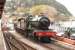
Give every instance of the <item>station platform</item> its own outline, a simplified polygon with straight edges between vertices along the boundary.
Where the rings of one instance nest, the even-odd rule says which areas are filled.
[[[3,35],[0,29],[0,50],[5,50],[5,44]]]

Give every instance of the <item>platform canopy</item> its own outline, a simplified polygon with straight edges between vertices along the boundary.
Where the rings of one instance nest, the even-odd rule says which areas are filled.
[[[1,18],[4,7],[5,1],[7,0],[0,0],[0,18]]]

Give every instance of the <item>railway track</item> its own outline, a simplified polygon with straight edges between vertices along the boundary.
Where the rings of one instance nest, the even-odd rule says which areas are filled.
[[[13,37],[10,33],[5,33],[4,35],[7,47],[7,50],[35,50],[35,49],[29,46],[24,43],[23,43],[20,41],[19,41]]]
[[[29,39],[27,40],[29,40],[42,46],[48,48],[52,50],[73,50],[68,48],[67,48],[54,43],[54,41],[53,41],[49,43],[39,42],[41,41],[36,41],[32,39],[27,38]]]
[[[41,44],[46,47],[51,48],[54,50],[71,50],[66,48],[53,44],[54,43],[47,44],[43,44],[45,43]]]
[[[33,42],[38,44],[42,46],[43,46],[52,50],[73,50],[73,49],[68,48],[61,45],[57,44],[53,41],[52,41],[49,43],[44,43],[37,41],[39,42],[37,42],[33,40],[30,41],[34,41]],[[30,40],[30,39],[29,38],[29,40]]]
[[[41,42],[37,42],[29,39],[26,40],[25,37],[23,37],[15,32],[9,33],[9,32],[8,33],[4,33],[5,40],[7,43],[8,46],[7,48],[9,48],[8,50],[72,50],[55,44],[55,43],[41,43]],[[28,40],[28,42],[26,42]],[[27,44],[30,43],[30,44]],[[29,41],[31,41],[29,42]]]

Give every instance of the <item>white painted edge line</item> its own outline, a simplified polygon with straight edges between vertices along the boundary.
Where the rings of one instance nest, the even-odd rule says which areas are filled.
[[[1,30],[2,38],[4,39],[2,39],[4,47],[4,50],[7,50],[6,45],[4,38],[2,31]]]

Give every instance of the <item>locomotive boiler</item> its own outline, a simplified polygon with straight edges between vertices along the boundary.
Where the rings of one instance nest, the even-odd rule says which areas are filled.
[[[52,31],[54,30],[49,29],[49,27],[51,23],[51,22],[48,17],[43,16],[39,16],[38,15],[34,16],[29,16],[24,20],[23,18],[22,21],[23,19],[24,21],[23,25],[25,25],[25,29],[23,29],[24,31],[24,35],[27,37],[33,38],[35,40],[48,41],[52,40],[49,38],[56,36],[56,32]],[[20,20],[20,21],[21,21],[21,20]]]

